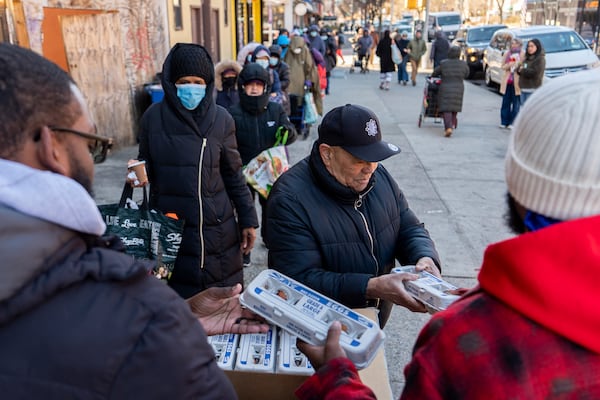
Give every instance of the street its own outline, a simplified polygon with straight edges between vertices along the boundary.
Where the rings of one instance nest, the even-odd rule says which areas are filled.
[[[398,85],[394,77],[390,91],[379,90],[378,64],[367,74],[349,73],[351,54],[345,54],[346,64],[336,68],[331,79],[331,94],[324,99],[325,112],[336,106],[352,102],[373,109],[380,119],[384,139],[399,146],[403,152],[382,163],[392,174],[405,194],[412,209],[425,225],[435,242],[442,261],[442,274],[447,281],[461,287],[474,287],[484,250],[488,244],[511,236],[502,218],[505,211],[504,155],[510,131],[499,128],[501,97],[479,81],[465,81],[463,112],[458,115],[458,126],[451,138],[444,138],[441,120],[436,122],[431,118],[426,118],[419,129],[417,123],[421,107],[426,70],[420,73],[416,87]],[[412,347],[421,328],[431,317],[426,314],[415,314],[396,306],[385,329],[386,337],[385,350],[393,396],[398,399],[404,384],[403,369],[410,359]],[[137,156],[137,147],[123,147],[112,154],[105,163],[97,166],[95,186],[97,204],[118,202],[123,185],[127,159]],[[252,266],[245,269],[245,279],[248,283],[255,275],[266,267],[266,249],[259,237],[252,253]],[[289,146],[290,161],[295,162],[307,155],[317,134],[315,125],[308,140],[297,142]]]

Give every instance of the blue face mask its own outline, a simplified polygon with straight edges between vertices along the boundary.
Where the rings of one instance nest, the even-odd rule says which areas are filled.
[[[177,95],[181,102],[184,107],[189,110],[193,110],[198,106],[205,96],[206,92],[206,85],[194,84],[177,84]]]
[[[269,66],[269,60],[262,59],[258,59],[257,58],[256,63],[265,69],[267,69]]]
[[[315,31],[311,31],[310,34],[311,37],[315,37],[317,36],[317,32]]]
[[[269,64],[272,66],[277,66],[278,62],[279,64],[279,59],[275,57],[271,57],[269,61]]]

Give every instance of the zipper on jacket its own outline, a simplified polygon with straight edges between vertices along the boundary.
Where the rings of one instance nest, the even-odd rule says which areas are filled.
[[[374,241],[373,236],[370,231],[366,218],[362,212],[359,209],[362,205],[364,197],[372,190],[373,186],[370,187],[369,190],[359,195],[357,199],[354,204],[354,208],[359,214],[362,220],[365,227],[366,232],[368,236],[370,244],[370,252],[372,257],[375,262],[376,267],[375,276],[378,276],[379,268],[379,264],[377,259],[374,253]]]
[[[202,142],[199,162],[198,173],[198,191],[199,213],[199,232],[201,252],[200,259],[200,268],[203,269],[205,260],[205,245],[203,233],[203,212],[202,187],[202,170],[204,153],[206,146],[207,142],[207,138],[202,138]]]

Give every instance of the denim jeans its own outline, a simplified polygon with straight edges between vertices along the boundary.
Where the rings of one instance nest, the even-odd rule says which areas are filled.
[[[530,97],[533,92],[529,92],[521,91],[520,99],[521,101],[521,106],[524,105],[525,101]]]
[[[503,96],[501,110],[501,124],[505,126],[512,125],[519,111],[520,107],[521,101],[519,96],[515,94],[515,89],[513,84],[508,84],[506,88],[506,92]]]
[[[398,69],[397,73],[398,81],[399,82],[403,81],[408,82],[408,74],[406,68],[407,63],[409,58],[408,55],[405,55],[402,60],[402,62],[398,65]]]

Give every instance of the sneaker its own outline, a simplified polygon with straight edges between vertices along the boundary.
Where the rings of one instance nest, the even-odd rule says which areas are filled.
[[[251,253],[247,254],[243,254],[243,267],[246,268],[251,266]]]
[[[513,126],[512,125],[508,125],[507,124],[506,129],[512,130]]]
[[[500,123],[499,128],[504,129],[505,129],[509,126],[501,124]]]

